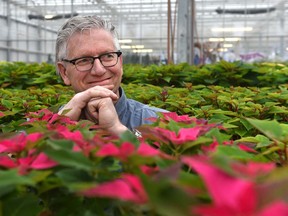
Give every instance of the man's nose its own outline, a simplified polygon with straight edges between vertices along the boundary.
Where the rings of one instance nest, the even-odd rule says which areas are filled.
[[[95,75],[99,75],[99,76],[103,74],[104,72],[105,74],[106,69],[102,64],[100,61],[100,59],[95,59],[93,65],[93,66],[91,70],[91,74]]]

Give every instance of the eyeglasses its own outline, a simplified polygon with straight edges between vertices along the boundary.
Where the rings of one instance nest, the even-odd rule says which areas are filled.
[[[62,59],[62,61],[68,62],[74,65],[78,71],[87,71],[91,70],[94,64],[95,59],[99,59],[100,63],[105,67],[111,67],[115,66],[118,62],[118,58],[120,57],[122,53],[121,51],[116,51],[118,52],[113,52],[105,53],[95,57],[91,56],[77,58],[70,60],[66,59]]]

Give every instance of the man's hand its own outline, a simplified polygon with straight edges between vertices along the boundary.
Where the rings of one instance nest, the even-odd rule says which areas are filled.
[[[91,121],[97,123],[101,128],[106,129],[111,132],[115,134],[119,135],[128,129],[121,123],[119,119],[113,102],[118,100],[118,96],[112,90],[114,86],[110,85],[108,86],[96,86],[76,94],[58,113],[59,114],[65,113],[63,114],[71,119],[76,121],[80,120],[80,117],[83,109],[86,118]]]
[[[119,98],[118,97],[115,93],[110,90],[112,90],[114,86],[112,85],[108,85],[110,86],[96,86],[88,89],[82,92],[75,94],[75,96],[57,113],[60,114],[64,113],[65,115],[66,116],[75,121],[78,121],[80,118],[82,110],[88,103],[91,99],[96,98],[106,98],[108,97],[115,101]]]
[[[112,133],[119,135],[127,130],[128,130],[120,121],[119,119],[112,100],[109,96],[105,98],[94,98],[89,101],[87,105],[84,109],[84,112],[87,119],[96,123],[101,127],[99,128],[105,129],[111,132]]]

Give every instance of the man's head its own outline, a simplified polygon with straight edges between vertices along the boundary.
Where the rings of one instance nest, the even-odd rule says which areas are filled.
[[[106,85],[114,85],[113,91],[117,93],[121,80],[123,72],[122,67],[122,57],[120,52],[119,54],[120,47],[117,33],[114,26],[109,22],[98,17],[94,16],[77,16],[68,20],[59,30],[56,45],[56,63],[57,71],[61,76],[66,85],[71,85],[75,92],[80,92],[97,85],[105,86]]]

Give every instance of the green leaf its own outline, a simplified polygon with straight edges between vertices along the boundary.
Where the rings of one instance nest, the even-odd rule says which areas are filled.
[[[2,203],[3,215],[12,216],[37,215],[42,211],[42,206],[39,205],[39,198],[31,194],[23,194],[19,196],[13,196],[4,200]],[[1,212],[0,210],[0,214],[1,216]]]
[[[137,136],[132,133],[130,132],[132,131],[128,131],[129,130],[125,131],[125,132],[121,134],[120,138],[122,142],[127,141],[125,142],[129,142],[133,144],[137,147],[139,146],[139,143],[140,145],[138,138],[137,140]]]
[[[232,137],[231,136],[230,134],[224,134],[220,132],[218,128],[212,128],[211,130],[207,132],[206,136],[213,137],[215,137],[219,143],[223,143],[223,142],[228,140]]]
[[[258,143],[256,147],[257,148],[267,147],[271,145],[272,143],[273,142],[266,137],[262,135],[258,135],[254,138],[256,138],[257,141],[258,139]]]
[[[166,76],[162,78],[168,83],[170,83],[172,77],[168,76],[170,77]]]
[[[252,129],[254,127],[246,120],[248,119],[245,119],[241,118],[240,121],[248,131]]]
[[[13,103],[12,103],[8,100],[3,99],[1,100],[2,106],[3,104],[6,108],[11,109],[13,108]]]
[[[188,212],[189,211],[187,207],[192,204],[193,200],[193,199],[189,198],[187,194],[183,191],[169,183],[166,179],[161,179],[156,182],[151,179],[145,178],[143,176],[142,180],[145,188],[149,195],[149,200],[153,207],[154,206],[156,211],[156,215],[175,216],[186,216]]]
[[[77,169],[87,170],[88,171],[92,170],[93,166],[92,162],[80,152],[74,152],[61,149],[56,150],[48,149],[43,151],[52,159],[56,161],[61,165],[67,166],[69,167],[73,167]]]
[[[65,139],[61,140],[47,140],[47,144],[53,148],[53,149],[57,150],[61,149],[72,150],[74,144],[73,141],[69,140],[64,140]]]
[[[181,128],[179,124],[179,123],[176,122],[172,120],[171,119],[168,123],[168,129],[175,132],[177,135],[178,133]]]
[[[47,177],[53,173],[53,171],[51,170],[32,170],[27,176],[32,179],[33,179],[33,181],[37,183],[43,181],[45,181]]]
[[[68,169],[64,169],[57,172],[54,174],[57,176],[65,183],[85,182],[91,182],[93,179],[88,173],[82,170],[78,170],[69,168]]]
[[[270,121],[266,120],[251,119],[247,119],[249,123],[250,123],[261,132],[271,139],[280,140],[283,135],[282,127],[280,125],[280,123],[279,123],[275,120]]]
[[[264,155],[268,155],[273,153],[279,150],[282,150],[281,147],[277,146],[272,146],[274,147],[271,147],[266,150],[262,153]]]
[[[187,142],[183,144],[182,145],[183,150],[182,148],[182,150],[183,152],[187,150],[192,147],[196,146],[197,145],[202,145],[206,143],[207,143],[211,144],[213,141],[213,139],[212,138],[204,137],[200,137],[198,138],[197,139],[197,140],[189,142]]]
[[[14,169],[10,169],[12,170],[0,171],[0,187],[4,187],[14,185],[34,185],[34,182],[29,178],[25,176],[21,176],[18,174],[18,170]]]
[[[12,192],[15,188],[15,186],[11,185],[7,186],[2,186],[4,187],[0,186],[0,199],[3,195],[4,196]],[[1,214],[1,201],[0,203],[0,216]]]
[[[215,154],[217,155],[221,155],[235,159],[249,160],[250,159],[254,156],[253,155],[248,153],[244,151],[239,149],[238,147],[232,146],[225,146],[221,145],[223,146],[218,146],[216,151]]]

